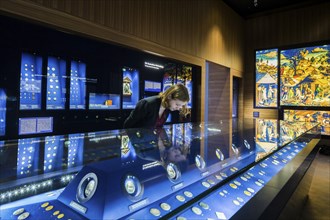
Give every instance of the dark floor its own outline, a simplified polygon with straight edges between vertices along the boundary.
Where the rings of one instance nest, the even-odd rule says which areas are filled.
[[[313,178],[311,187],[308,195],[309,195],[302,214],[302,220],[330,220],[330,156],[328,155],[318,153],[313,163],[316,163],[315,172]]]

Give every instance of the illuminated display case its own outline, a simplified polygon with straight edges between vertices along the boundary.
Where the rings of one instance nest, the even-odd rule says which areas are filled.
[[[123,109],[134,109],[136,105],[139,100],[139,71],[131,68],[126,67],[122,69],[123,73],[123,89],[122,93],[123,97]]]
[[[70,109],[85,109],[86,107],[86,64],[81,62],[75,61],[71,61],[70,86]]]
[[[66,64],[65,60],[53,57],[48,57],[47,76],[47,90],[46,109],[65,109],[66,97]]]
[[[15,150],[15,142],[17,146],[17,163],[1,167],[1,173],[6,174],[0,183],[1,219],[14,219],[26,217],[36,219],[56,219],[60,218],[81,219],[196,219],[202,218],[219,219],[229,218],[240,214],[242,209],[252,203],[265,190],[272,186],[268,186],[274,179],[278,181],[278,175],[283,176],[282,172],[289,168],[290,172],[287,177],[293,176],[295,172],[306,158],[311,162],[313,150],[320,138],[320,132],[317,128],[318,123],[304,122],[290,122],[273,120],[251,121],[243,122],[233,136],[229,120],[218,123],[190,123],[167,125],[162,129],[147,129],[143,128],[86,133],[61,136],[50,136],[46,138],[5,141],[1,153],[8,154]],[[59,161],[62,156],[62,165],[49,172],[46,168],[55,160]],[[70,166],[77,158],[83,159],[75,166]],[[22,175],[12,171],[21,169]],[[28,156],[24,157],[23,150],[28,151]],[[29,160],[28,164],[22,164],[23,160]],[[266,201],[270,196],[263,197]]]
[[[34,54],[24,52],[22,53],[21,62],[20,85],[20,110],[32,110],[41,108],[41,101],[42,95],[41,97],[42,83],[42,57]]]
[[[0,136],[4,136],[6,132],[6,109],[7,97],[5,91],[2,89],[0,89]]]
[[[89,96],[89,109],[99,109],[97,110],[104,109],[120,109],[120,95],[118,94],[104,94],[90,93]]]

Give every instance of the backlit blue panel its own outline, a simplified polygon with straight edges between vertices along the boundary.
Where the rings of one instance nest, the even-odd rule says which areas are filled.
[[[45,139],[44,161],[44,173],[52,172],[54,171],[61,170],[62,166],[63,150],[63,146],[64,140],[63,136],[47,136]]]
[[[20,178],[36,175],[38,173],[39,155],[39,151],[40,145],[39,138],[30,138],[26,139],[19,139],[18,142],[17,164],[17,177]]]
[[[71,134],[69,135],[68,154],[68,168],[71,167],[81,166],[83,163],[84,144],[84,134]]]
[[[86,64],[81,62],[73,61],[71,63],[70,84],[70,109],[85,109],[86,99]]]
[[[42,70],[42,57],[27,53],[22,53],[21,67],[20,82],[20,110],[40,109],[41,107],[41,102]]]
[[[2,89],[0,89],[0,136],[4,136],[5,135],[6,121],[6,94],[4,90]]]
[[[66,97],[65,99],[66,93],[66,79],[65,81],[66,73],[66,62],[63,60],[53,57],[49,57],[48,59],[47,74],[47,97],[46,104],[47,102],[46,108],[49,109],[64,109],[65,107]]]
[[[129,68],[123,68],[123,109],[134,109],[137,102],[138,102],[139,98],[139,74],[138,70],[133,69]]]

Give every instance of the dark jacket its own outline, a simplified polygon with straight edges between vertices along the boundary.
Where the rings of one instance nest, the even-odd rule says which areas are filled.
[[[135,108],[126,119],[124,123],[124,128],[129,128],[148,127],[154,127],[159,116],[159,111],[161,103],[161,98],[158,96],[152,96],[147,98],[140,100],[137,104]],[[167,118],[168,116],[168,112],[167,110],[165,117]]]

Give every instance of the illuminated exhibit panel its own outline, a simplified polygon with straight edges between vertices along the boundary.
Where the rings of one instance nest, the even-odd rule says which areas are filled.
[[[46,109],[65,109],[66,97],[66,64],[65,60],[53,57],[48,57],[47,76],[47,90]]]
[[[86,64],[78,61],[71,61],[70,85],[70,109],[85,109],[86,107]]]
[[[230,141],[231,133],[228,126],[218,123],[187,123],[166,126],[162,129],[136,129],[116,130],[108,132],[94,132],[85,134],[84,143],[84,166],[64,190],[49,192],[50,197],[45,194],[5,204],[0,212],[3,218],[15,219],[26,211],[30,218],[43,219],[54,219],[62,213],[64,218],[79,219],[154,219],[172,217],[170,213],[174,213],[181,209],[182,205],[191,205],[196,202],[196,198],[207,198],[210,192],[216,190],[228,182],[232,183],[231,188],[242,185],[244,180],[233,180],[250,168],[266,162],[256,156],[263,150],[256,147],[254,140],[256,130],[255,126],[245,128],[239,131],[237,136],[239,140]],[[281,150],[282,139],[289,145],[296,135],[288,135],[284,138],[277,132],[291,130],[292,126],[273,121],[273,126],[280,129],[274,129],[274,139],[262,140],[276,143]],[[312,129],[315,124],[310,127],[302,123],[293,128]],[[288,151],[294,157],[293,153],[298,153],[303,146],[298,145],[298,148],[292,147],[295,152]],[[276,158],[271,158],[269,165],[283,161],[271,161]],[[92,156],[94,161],[87,164],[85,162]],[[194,208],[195,212],[200,213],[198,209]],[[267,153],[265,153],[263,158],[267,157]],[[259,178],[264,182],[268,180]],[[68,144],[66,139],[64,146]],[[255,172],[250,169],[250,173]],[[239,204],[242,199],[238,199]]]
[[[6,132],[6,102],[7,98],[6,94],[4,90],[0,88],[0,136],[4,136]]]
[[[296,121],[315,122],[320,123],[321,134],[324,135],[329,135],[330,137],[330,111],[312,110],[291,110],[288,109],[284,110],[284,120],[292,121]]]
[[[278,49],[270,49],[266,50],[262,50],[256,51],[255,70],[256,85],[255,88],[255,107],[277,107],[277,100],[278,82],[277,84],[278,78]]]
[[[89,96],[89,109],[95,109],[99,110],[106,109],[120,109],[120,95],[118,94],[106,94],[90,93]]]
[[[122,93],[123,97],[123,109],[134,109],[139,99],[139,71],[131,68],[126,67],[122,69],[123,73],[123,89]]]
[[[297,48],[285,50],[281,50],[280,55],[280,104],[284,106],[305,106],[330,107],[330,88],[328,83],[330,70],[329,57],[330,45],[320,45],[317,46]]]
[[[21,65],[20,84],[20,110],[24,110],[41,109],[41,101],[42,79],[42,57],[34,54],[28,53],[22,53]]]

